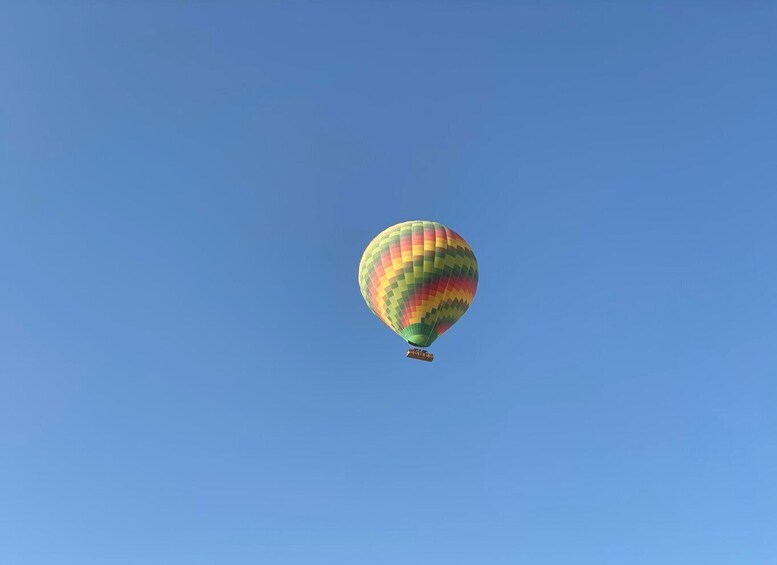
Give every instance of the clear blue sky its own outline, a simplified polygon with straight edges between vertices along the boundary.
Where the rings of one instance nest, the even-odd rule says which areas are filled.
[[[0,10],[0,560],[5,565],[481,565],[762,565],[777,562],[777,9],[774,2],[567,2],[265,2],[5,2]],[[433,346],[434,364],[406,360],[404,343],[370,314],[359,293],[355,274],[363,247],[384,227],[408,219],[435,219],[462,233],[478,254],[481,278],[478,295],[464,319]]]

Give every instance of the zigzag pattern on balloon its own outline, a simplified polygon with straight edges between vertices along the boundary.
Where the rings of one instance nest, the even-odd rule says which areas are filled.
[[[368,245],[361,259],[358,278],[361,292],[370,309],[375,315],[412,345],[426,347],[446,331],[466,312],[476,293],[478,278],[477,261],[471,248],[459,234],[437,222],[423,221],[410,221],[398,224],[383,231]]]

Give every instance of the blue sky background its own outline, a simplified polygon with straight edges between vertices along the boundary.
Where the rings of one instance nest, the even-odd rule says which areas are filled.
[[[2,3],[0,20],[0,563],[11,565],[475,564],[758,565],[777,562],[777,11],[774,2],[570,2]],[[436,219],[462,233],[478,254],[481,277],[478,295],[464,319],[433,346],[434,364],[406,360],[404,344],[367,311],[357,288],[356,271],[362,249],[382,228],[406,219]]]

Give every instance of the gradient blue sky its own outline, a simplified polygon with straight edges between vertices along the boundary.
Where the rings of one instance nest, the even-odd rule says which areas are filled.
[[[255,2],[5,2],[0,9],[0,558],[3,565],[436,565],[480,564],[581,565],[761,565],[777,562],[777,10],[775,2],[665,2],[577,2]],[[470,241],[480,261],[480,291],[465,318],[433,346],[433,364],[406,360],[404,344],[370,314],[357,291],[356,270],[362,249],[381,228],[406,219],[432,219],[448,224]]]

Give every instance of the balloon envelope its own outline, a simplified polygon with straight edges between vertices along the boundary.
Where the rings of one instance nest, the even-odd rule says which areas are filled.
[[[468,309],[476,292],[478,277],[477,261],[471,248],[462,237],[442,224],[429,221],[408,221],[389,227],[373,239],[364,252],[359,267],[358,279],[362,295],[371,311],[395,332],[413,346],[427,347],[452,326]]]

